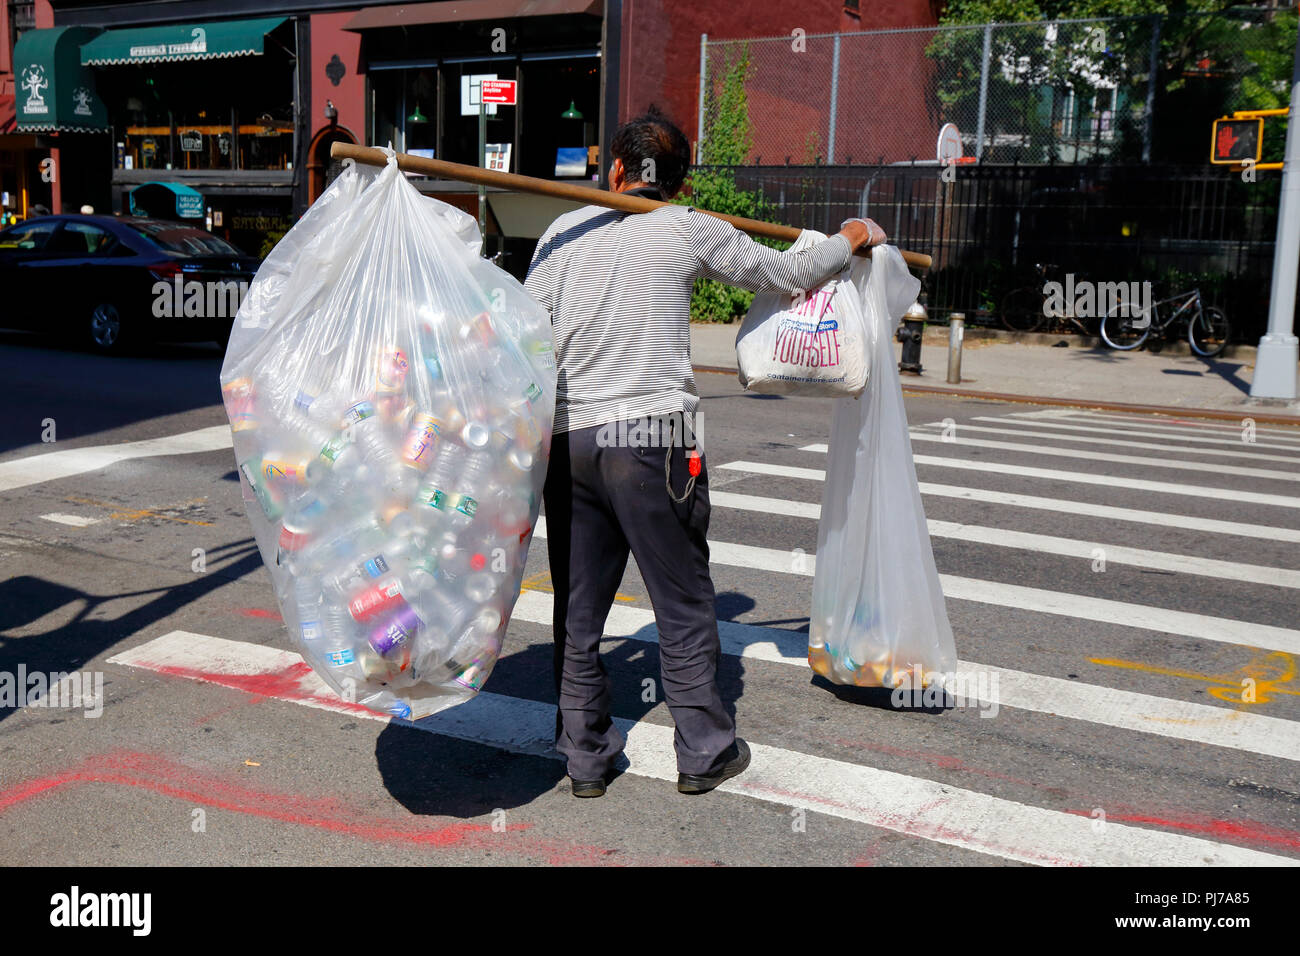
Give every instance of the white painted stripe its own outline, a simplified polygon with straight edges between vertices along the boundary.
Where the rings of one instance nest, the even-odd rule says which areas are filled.
[[[993,462],[983,462],[918,455],[913,455],[914,463],[964,470],[1133,489],[1161,493],[1300,509],[1300,498],[1251,492],[1233,489],[1191,485],[1050,469],[1044,469]],[[717,466],[725,469],[820,481],[825,479],[825,471],[747,461],[737,461]],[[799,450],[826,453],[826,444],[812,444]]]
[[[746,773],[722,785],[720,792],[743,795],[781,806],[801,808],[922,839],[1020,862],[1053,865],[1104,865],[1233,866],[1300,865],[1300,860],[1189,836],[1110,822],[1098,833],[1087,815],[1054,811],[893,772],[753,743],[753,763]],[[302,661],[297,655],[271,658],[265,648],[212,638],[195,641],[200,635],[174,632],[111,658],[111,662],[144,669],[176,673],[219,685],[225,675],[239,688],[239,677],[285,674]],[[423,730],[517,752],[558,757],[548,745],[554,728],[554,705],[484,692],[469,702],[411,725]],[[630,774],[668,781],[677,778],[671,727],[645,721],[614,720],[626,737]],[[279,698],[320,707],[328,690],[314,673],[297,674],[301,692]]]
[[[772,476],[820,481],[825,481],[825,470],[741,460],[720,464],[717,468]],[[825,452],[826,445],[808,445],[799,450]]]
[[[1053,498],[934,483],[919,482],[921,494],[962,499],[978,502],[1145,524],[1300,544],[1300,529],[1281,528],[1104,505]],[[820,505],[783,499],[761,498],[771,512],[797,517],[819,518]],[[728,493],[710,490],[711,502],[723,503]],[[787,477],[808,477],[805,473]]]
[[[957,669],[966,674],[988,674],[987,694],[971,688],[968,695],[983,704],[1037,712],[1106,726],[1300,761],[1300,723],[1228,708],[1174,700],[1080,682],[994,667],[970,661],[958,661]],[[807,668],[807,635],[801,632],[718,620],[722,654]],[[617,604],[612,607],[603,636],[657,643],[658,633],[653,611]],[[523,591],[516,605],[512,619],[551,627],[554,597],[543,592]]]
[[[1300,571],[1211,559],[1130,547],[1102,542],[1066,538],[985,526],[929,519],[928,528],[932,536],[1075,558],[1090,563],[1098,557],[1098,549],[1108,566],[1112,564],[1275,586],[1300,588]],[[711,505],[764,514],[774,514],[819,520],[821,507],[816,504],[732,493],[710,491]]]
[[[1071,420],[1102,422],[1109,423],[1122,428],[1145,428],[1178,435],[1194,440],[1197,432],[1210,436],[1226,434],[1240,434],[1244,426],[1239,423],[1223,423],[1200,420],[1177,420],[1165,417],[1139,418],[1095,412],[1067,410],[1062,412],[1062,417]],[[1285,443],[1288,447],[1300,445],[1300,431],[1293,429],[1279,429],[1256,426],[1256,436],[1263,435],[1270,439]],[[1241,420],[1251,417],[1248,413],[1243,412]]]
[[[953,440],[940,435],[914,430],[909,431],[912,441],[941,443],[961,447],[987,448],[1050,457],[1058,457],[1182,471],[1205,472],[1222,475],[1230,475],[1267,480],[1300,481],[1300,472],[1237,466],[1214,462],[1187,461],[1166,456],[1161,458],[1115,454],[1087,449],[1064,448],[1057,446],[971,438],[963,436],[959,425]]]
[[[56,523],[77,527],[86,527],[97,523],[100,519],[60,513],[50,513],[39,516],[43,519]]]
[[[1300,631],[1276,626],[1242,621],[1082,595],[944,574],[939,574],[941,585],[946,598],[1185,636],[1221,643],[1300,654]],[[815,575],[815,556],[709,540],[710,563],[809,576]],[[534,533],[537,538],[547,537],[545,521],[540,518]]]
[[[1300,529],[1281,528],[1190,516],[1156,512],[1061,499],[933,483],[919,482],[921,494],[954,498],[979,502],[1146,524],[1300,544]]]
[[[1022,426],[1060,430],[1157,438],[1178,442],[1177,445],[1164,447],[1177,447],[1198,453],[1210,453],[1187,443],[1209,444],[1247,449],[1258,449],[1262,448],[1291,451],[1296,450],[1292,445],[1262,442],[1246,443],[1237,438],[1220,438],[1166,433],[1147,430],[1126,429],[1118,431],[1112,426],[1074,424],[1087,419],[1076,419],[1068,421],[1062,419],[1036,420],[1025,418],[981,417],[973,420],[1000,422]],[[1285,460],[1296,461],[1294,457],[1282,456]]]
[[[1011,428],[976,425],[963,422],[955,426],[955,435],[960,442],[963,431],[970,431],[1009,435],[1036,439],[1041,438],[1087,444],[1095,444],[1137,448],[1167,452],[1174,451],[1199,455],[1280,462],[1292,464],[1300,468],[1300,455],[1271,455],[1247,450],[1260,446],[1242,443],[1236,443],[1240,450],[1219,448],[1193,448],[1184,444],[1132,441],[1116,438],[1104,438],[1073,434],[1069,434],[1059,429],[1049,433],[1033,432],[1026,429],[1041,427],[1055,427],[1054,423],[1041,421],[1007,422],[1003,419],[991,417],[977,417],[971,421],[998,422],[1020,426]],[[944,422],[932,422],[923,427],[945,428]]]
[[[163,437],[119,444],[54,451],[0,463],[0,492],[100,470],[118,462],[137,458],[216,451],[233,446],[229,425],[221,425]]]
[[[945,597],[1041,613],[1184,636],[1220,643],[1300,654],[1300,631],[1276,626],[1235,620],[1088,596],[941,574],[940,579]]]

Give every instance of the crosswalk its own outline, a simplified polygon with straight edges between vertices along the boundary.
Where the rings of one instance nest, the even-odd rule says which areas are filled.
[[[1000,710],[1051,720],[1051,728],[1089,728],[1087,759],[1105,755],[1114,734],[1129,748],[1170,761],[1250,758],[1259,786],[1294,795],[1300,775],[1300,680],[1294,679],[1300,647],[1299,585],[1300,500],[1286,485],[1300,479],[1300,432],[1066,410],[976,416],[968,423],[938,421],[912,427],[916,466],[963,670],[988,676],[971,697],[980,708],[932,732],[975,734]],[[998,794],[872,766],[870,757],[848,761],[784,739],[752,739],[755,767],[722,788],[733,796],[800,808],[1010,861],[1060,865],[1300,865],[1300,840],[1252,848],[1226,837],[1207,839],[1153,825],[1097,824],[1077,809],[1043,806]],[[815,536],[827,448],[807,443],[755,457],[710,461],[710,472],[729,479],[710,494],[716,517],[710,555],[718,591],[763,591],[754,581],[808,593],[817,558],[788,545],[791,526]],[[298,704],[356,712],[329,692],[293,653],[208,635],[172,632],[113,656],[113,664],[240,688],[263,675],[278,674],[278,696]],[[551,704],[494,692],[491,685],[474,701],[418,723],[423,730],[525,753],[555,756],[550,748]],[[808,689],[805,629],[719,620],[722,650],[794,695]],[[627,736],[630,774],[665,780],[675,777],[670,725],[617,715]],[[515,606],[510,646],[549,641],[552,597],[529,589]],[[604,629],[610,642],[656,643],[655,615],[647,607],[615,604]],[[1053,653],[1038,671],[1009,650],[1027,634],[1042,634]],[[738,542],[717,531],[722,514],[763,529]],[[978,631],[990,614],[1013,623],[1012,638]],[[1170,677],[1136,687],[1119,679],[1120,668]],[[872,725],[887,733],[894,713],[871,712]],[[1048,748],[1056,731],[1045,725],[1034,745]],[[1248,662],[1236,667],[1198,663],[1207,659]],[[548,532],[543,518],[535,531],[540,543]],[[955,471],[969,484],[947,484]]]

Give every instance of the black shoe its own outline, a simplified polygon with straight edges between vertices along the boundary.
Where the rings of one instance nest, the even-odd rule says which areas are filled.
[[[743,739],[736,738],[735,743],[728,753],[735,752],[722,765],[720,769],[711,774],[703,775],[680,773],[677,785],[678,792],[685,794],[700,794],[709,792],[725,781],[740,774],[749,766],[751,755],[749,747]]]
[[[571,777],[571,790],[574,797],[583,798],[593,798],[603,796],[606,792],[606,779],[586,780],[579,780]]]

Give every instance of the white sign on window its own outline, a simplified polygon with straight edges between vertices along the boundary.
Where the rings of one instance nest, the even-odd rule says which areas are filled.
[[[461,116],[477,116],[479,111],[480,93],[479,84],[481,80],[488,79],[493,80],[498,78],[497,73],[487,74],[465,75],[461,76]],[[497,112],[497,105],[489,103],[486,108],[486,115],[495,116]]]

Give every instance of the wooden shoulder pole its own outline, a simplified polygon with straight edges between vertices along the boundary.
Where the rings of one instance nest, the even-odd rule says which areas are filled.
[[[567,183],[490,170],[464,164],[397,153],[396,160],[400,169],[430,176],[517,191],[546,195],[585,204],[596,205],[632,213],[643,213],[669,204],[665,202]],[[786,241],[794,241],[801,231],[793,227],[699,209],[699,211],[726,221],[749,234]],[[350,160],[371,165],[385,165],[388,156],[380,149],[337,142],[331,145],[331,157]],[[922,270],[928,269],[933,261],[928,255],[902,250],[903,257],[909,266]]]

